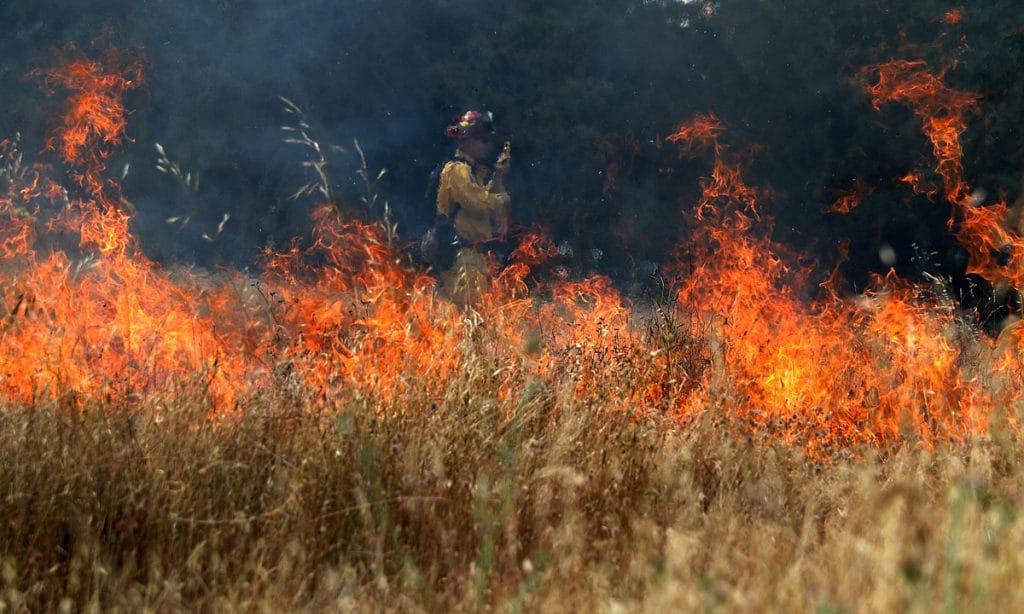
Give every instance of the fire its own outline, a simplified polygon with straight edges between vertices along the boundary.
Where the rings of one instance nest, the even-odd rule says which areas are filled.
[[[529,291],[529,286],[526,281],[533,267],[545,264],[555,259],[559,255],[556,247],[547,237],[537,233],[529,232],[522,236],[519,244],[508,257],[509,264],[499,271],[495,271],[495,290],[509,296],[526,295]]]
[[[302,254],[293,250],[282,257],[272,254],[264,291],[277,298],[273,314],[279,328],[276,332],[280,340],[264,339],[260,341],[281,354],[275,358],[290,365],[291,375],[306,384],[318,397],[326,399],[339,392],[339,386],[352,386],[390,402],[408,386],[421,386],[437,394],[438,388],[457,367],[462,352],[450,330],[458,327],[456,310],[446,309],[435,300],[433,280],[398,265],[396,255],[390,252],[379,228],[353,222],[342,222],[330,206],[319,209],[314,247]],[[315,257],[327,263],[323,268],[314,269],[305,264]]]
[[[111,48],[103,61],[94,60],[83,56],[68,60],[52,69],[35,71],[47,92],[68,91],[66,109],[60,124],[48,142],[48,147],[59,152],[63,160],[78,171],[74,177],[95,196],[100,197],[107,185],[101,178],[107,160],[125,138],[128,112],[123,97],[131,90],[143,85],[142,63],[126,60]],[[77,55],[72,48],[68,54]]]
[[[728,162],[730,151],[718,138],[725,132],[725,125],[713,114],[699,115],[679,126],[676,133],[665,139],[679,146],[679,158],[701,156],[710,149],[714,152],[715,164],[710,177],[702,178],[700,184],[704,195],[697,208],[696,218],[701,221],[706,211],[715,211],[716,203],[729,202],[737,202],[743,204],[755,217],[759,217],[756,206],[758,192],[745,184],[738,170],[738,166]]]
[[[1004,203],[983,206],[975,200],[970,186],[963,178],[961,135],[967,126],[966,117],[976,109],[980,100],[979,95],[950,88],[944,83],[942,75],[932,73],[923,62],[895,61],[866,69],[862,76],[877,73],[879,78],[876,84],[865,84],[877,110],[883,102],[898,102],[907,106],[921,119],[923,133],[931,141],[938,164],[935,170],[943,179],[945,187],[943,194],[953,207],[949,225],[956,228],[956,237],[969,253],[968,272],[977,274],[996,284],[1003,284],[1019,288],[1024,282],[1024,239],[1007,225],[1008,206]],[[915,192],[934,198],[939,189],[929,183],[919,171],[912,171],[899,181],[910,184]],[[963,17],[962,13],[956,13],[958,19]]]
[[[73,198],[55,183],[40,191],[38,175],[30,182],[23,177],[14,182],[20,186],[14,206],[32,213],[23,217],[21,241],[3,243],[5,267],[0,278],[4,303],[32,304],[31,310],[11,311],[0,344],[5,370],[0,384],[8,399],[27,402],[59,398],[104,398],[125,400],[144,390],[168,390],[191,380],[202,381],[215,402],[228,410],[234,405],[244,367],[225,352],[216,316],[211,312],[215,297],[200,290],[198,280],[189,279],[176,283],[138,251],[129,229],[130,214],[120,206],[119,186],[102,176],[107,161],[125,136],[127,110],[122,97],[141,82],[141,73],[136,63],[125,62],[112,52],[102,61],[78,56],[51,70],[36,72],[47,92],[68,91],[67,110],[48,142],[71,168],[73,177],[85,191],[83,198]],[[62,250],[37,248],[39,233],[46,234],[76,232],[84,254],[73,256]]]
[[[943,15],[943,21],[947,24],[953,26],[960,25],[966,18],[966,12],[963,7],[959,7],[948,11]]]
[[[294,391],[315,412],[366,402],[382,411],[423,411],[438,399],[474,393],[516,403],[542,393],[594,411],[659,412],[686,423],[705,411],[727,412],[742,419],[751,433],[771,433],[818,456],[846,446],[889,445],[911,436],[927,445],[984,432],[994,408],[1012,402],[1018,375],[1017,328],[994,344],[969,332],[941,292],[882,275],[859,296],[845,296],[835,278],[815,284],[816,264],[771,239],[771,217],[762,211],[765,189],[748,184],[736,151],[722,142],[728,127],[715,114],[698,115],[667,138],[683,156],[707,160],[710,170],[692,210],[698,224],[678,249],[679,261],[669,267],[664,301],[633,304],[608,277],[542,274],[561,255],[544,233],[522,232],[506,266],[494,266],[490,290],[468,309],[447,301],[431,276],[407,264],[380,225],[345,219],[331,202],[317,208],[311,244],[266,253],[259,275],[164,270],[143,255],[130,231],[131,208],[121,205],[119,187],[102,173],[116,145],[126,137],[124,95],[143,80],[134,64],[114,58],[98,61],[77,58],[42,78],[50,90],[68,92],[67,112],[50,142],[80,179],[86,195],[76,199],[50,180],[45,166],[8,173],[8,190],[0,196],[0,362],[0,394],[9,402],[104,400],[116,405],[188,391],[206,398],[211,413],[240,411],[248,398],[271,389]],[[984,257],[1010,246],[1012,259],[1024,254],[1019,238],[999,226],[1006,207],[967,207],[959,136],[978,97],[950,89],[918,62],[895,62],[870,69],[873,103],[901,102],[917,113],[934,148],[946,195],[963,213],[959,236],[973,246],[972,267],[987,272],[999,264]],[[872,188],[859,183],[838,199],[835,210],[851,210]],[[45,240],[52,231],[73,229],[81,240],[76,252]],[[464,390],[455,376],[470,370],[486,380]],[[0,144],[0,162],[12,157],[12,143]]]
[[[912,170],[902,177],[898,178],[899,182],[909,185],[913,191],[917,194],[925,196],[929,198],[933,198],[939,194],[939,187],[935,184],[926,178],[922,172],[918,170]]]
[[[676,303],[683,313],[697,313],[699,320],[711,323],[707,336],[710,359],[703,384],[687,395],[677,397],[673,405],[683,418],[705,407],[721,407],[748,418],[754,429],[767,429],[815,454],[838,447],[866,444],[880,445],[914,432],[929,446],[941,438],[961,439],[986,428],[988,411],[982,390],[964,360],[967,350],[955,341],[959,324],[943,301],[890,275],[876,280],[871,290],[855,300],[845,299],[831,280],[808,298],[813,267],[783,246],[769,240],[770,220],[754,218],[750,201],[757,193],[743,182],[741,170],[722,160],[722,146],[704,143],[708,131],[680,132],[696,136],[696,145],[680,139],[684,152],[715,151],[714,168],[726,168],[724,187],[706,181],[703,203],[713,199],[721,204],[689,240],[688,260],[694,264],[677,291]]]
[[[712,148],[719,150],[722,146],[719,139],[725,131],[724,123],[713,113],[694,116],[691,120],[681,123],[674,134],[665,139],[678,145],[680,158],[690,156],[700,156]]]
[[[869,186],[862,180],[858,179],[854,183],[853,189],[838,191],[836,200],[828,206],[824,207],[824,211],[833,213],[846,214],[850,213],[860,205],[866,197],[874,191],[873,187]]]
[[[968,198],[969,190],[963,178],[961,133],[966,129],[968,115],[976,109],[980,99],[978,94],[951,89],[945,84],[941,75],[933,74],[924,61],[896,60],[863,69],[861,76],[875,109],[879,110],[884,103],[893,102],[903,104],[912,110],[923,123],[923,131],[932,143],[934,155],[938,163],[934,171],[943,178],[945,186],[944,196],[952,203],[963,203]],[[869,83],[876,74],[878,79],[874,84]],[[920,179],[914,179],[914,185],[920,185]]]

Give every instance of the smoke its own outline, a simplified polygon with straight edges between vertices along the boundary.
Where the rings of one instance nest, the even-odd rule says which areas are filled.
[[[305,180],[299,165],[306,152],[283,144],[280,127],[287,119],[278,96],[294,100],[304,111],[314,137],[324,145],[338,144],[348,152],[335,152],[329,172],[340,193],[349,193],[355,168],[353,139],[359,139],[372,168],[386,167],[427,143],[443,122],[434,118],[416,49],[429,41],[428,25],[415,15],[388,11],[388,3],[279,2],[262,0],[246,2],[45,2],[2,8],[15,36],[5,38],[0,76],[18,85],[2,91],[3,131],[20,131],[41,150],[50,105],[24,75],[33,67],[52,62],[55,50],[71,43],[87,55],[109,44],[124,50],[140,49],[148,65],[146,90],[131,97],[130,138],[113,167],[130,169],[124,181],[126,194],[139,211],[134,224],[148,252],[161,259],[245,263],[257,249],[303,232],[310,203],[291,202],[287,197]],[[194,194],[155,168],[159,142],[177,165],[201,179]],[[214,246],[201,235],[211,235],[226,213],[231,218]],[[167,225],[167,218],[190,216],[189,226]],[[413,156],[413,168],[433,163]],[[401,179],[415,184],[414,172]],[[402,61],[385,61],[384,52]]]
[[[575,255],[602,253],[601,259],[577,257],[571,268],[601,270],[631,282],[668,255],[693,228],[700,179],[712,172],[710,159],[681,160],[662,141],[682,119],[713,111],[726,123],[732,151],[744,155],[745,177],[755,188],[774,188],[760,208],[777,221],[769,232],[831,264],[840,242],[850,242],[850,260],[844,269],[855,288],[871,273],[893,265],[910,277],[938,266],[944,274],[962,272],[964,264],[944,223],[946,212],[908,194],[892,181],[931,154],[911,113],[891,108],[881,121],[851,78],[861,67],[891,56],[897,41],[939,39],[952,28],[986,27],[977,10],[966,10],[969,19],[952,25],[910,0],[873,6],[796,7],[780,10],[744,2],[699,3],[598,1],[570,6],[534,2],[472,3],[432,0],[327,1],[223,0],[170,1],[84,0],[73,2],[9,0],[0,7],[0,83],[0,136],[22,131],[27,149],[41,150],[54,105],[25,74],[53,60],[55,50],[72,42],[85,54],[109,44],[124,50],[139,49],[148,65],[146,87],[130,94],[129,141],[111,167],[113,175],[127,168],[123,189],[138,211],[133,224],[147,253],[160,261],[247,266],[259,250],[308,235],[311,200],[288,198],[309,179],[301,165],[308,151],[282,142],[282,95],[301,107],[312,134],[326,149],[333,192],[356,204],[362,195],[353,140],[358,138],[371,172],[390,170],[380,187],[405,238],[414,239],[433,216],[423,194],[430,171],[450,153],[440,131],[453,115],[471,106],[495,111],[501,139],[512,139],[514,214],[518,225],[543,227]],[[822,214],[822,209],[861,180],[875,189],[850,216]],[[156,169],[156,143],[200,185],[195,191]],[[1008,186],[1006,169],[986,175],[992,195]],[[1007,126],[993,126],[987,139],[1006,138]]]

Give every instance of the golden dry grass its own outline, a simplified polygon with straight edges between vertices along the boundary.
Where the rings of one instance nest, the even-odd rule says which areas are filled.
[[[909,425],[901,439],[885,450],[829,447],[812,460],[782,438],[787,425],[757,425],[732,417],[724,341],[712,334],[693,339],[672,322],[656,321],[648,332],[658,352],[671,352],[674,375],[664,394],[701,381],[719,391],[704,412],[683,425],[668,417],[606,410],[612,398],[652,373],[648,347],[624,352],[603,343],[576,354],[568,350],[544,381],[533,371],[501,364],[501,352],[480,349],[505,342],[499,330],[470,329],[460,372],[437,399],[413,376],[383,402],[368,396],[365,388],[319,393],[330,405],[313,404],[284,364],[273,370],[281,385],[244,401],[238,414],[211,418],[210,382],[199,376],[170,393],[132,394],[106,404],[69,391],[52,400],[0,409],[0,611],[694,611],[792,611],[1013,610],[1023,605],[1022,445],[997,416],[989,436],[925,450]],[[294,195],[332,197],[326,159],[294,104],[284,101],[298,121],[289,140],[316,153],[306,165],[316,176]],[[193,193],[199,185],[158,147],[160,167]],[[10,182],[24,178],[20,156],[7,155],[0,172]],[[368,210],[377,203],[376,186],[359,151]],[[384,204],[384,235],[389,249],[395,236]],[[532,355],[539,339],[528,339],[523,353]],[[496,375],[508,367],[506,394]],[[739,183],[741,200],[753,192]],[[29,214],[14,205],[15,219]]]
[[[1021,442],[1001,435],[926,452],[912,440],[884,452],[859,448],[813,462],[765,430],[755,437],[714,411],[685,428],[659,419],[606,413],[535,383],[521,398],[498,401],[486,369],[469,366],[436,404],[411,396],[386,409],[369,400],[350,401],[329,413],[311,414],[286,389],[251,400],[244,415],[210,420],[205,396],[184,386],[170,401],[144,401],[135,406],[78,406],[68,402],[8,410],[0,416],[0,599],[3,611],[481,611],[691,611],[858,611],[1007,609],[1024,602],[1024,534]]]

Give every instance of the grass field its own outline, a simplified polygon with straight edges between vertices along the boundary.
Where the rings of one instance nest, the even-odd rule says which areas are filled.
[[[697,116],[670,138],[686,154],[714,152],[713,180],[704,180],[686,260],[667,267],[657,296],[626,297],[608,277],[544,273],[559,253],[551,239],[523,232],[508,262],[467,306],[447,300],[429,273],[408,263],[390,222],[358,223],[329,201],[316,209],[310,245],[269,254],[259,273],[163,268],[142,255],[118,188],[103,172],[124,127],[122,95],[136,83],[84,59],[57,70],[50,79],[72,91],[61,150],[85,196],[72,198],[37,165],[23,166],[17,139],[0,141],[0,174],[7,185],[0,212],[0,611],[857,611],[1012,610],[1024,603],[1021,413],[1024,325],[1010,323],[996,340],[982,333],[940,280],[914,283],[883,275],[855,294],[814,276],[802,257],[771,241],[755,197],[716,139],[724,128],[714,116]],[[968,203],[957,164],[946,164],[946,197],[975,219],[973,266],[983,268],[992,251],[980,239],[1001,235],[1006,206],[983,210]],[[958,119],[956,91],[938,88],[939,102],[911,97],[912,108]],[[321,159],[307,163],[320,177],[299,191],[331,196]],[[181,169],[159,148],[161,169],[182,179]],[[915,64],[889,66],[910,72],[911,85],[923,78]],[[77,247],[64,251],[61,232],[77,236]],[[879,100],[904,100],[907,94],[875,92]],[[321,147],[302,130],[303,145]]]
[[[443,398],[431,405],[409,396],[384,412],[371,401],[351,401],[330,413],[310,414],[284,392],[251,400],[241,416],[209,419],[204,394],[183,389],[168,401],[116,406],[48,405],[10,410],[0,415],[0,522],[2,526],[2,602],[4,611],[345,610],[378,611],[561,611],[766,610],[863,611],[1004,609],[1024,601],[1020,576],[1024,562],[1020,441],[1000,434],[926,451],[910,438],[886,450],[850,448],[814,462],[764,429],[755,437],[739,422],[711,409],[688,425],[575,404],[542,387],[516,400],[497,401],[485,370],[469,369],[450,383]]]

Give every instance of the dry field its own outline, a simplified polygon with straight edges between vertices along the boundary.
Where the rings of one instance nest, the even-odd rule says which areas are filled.
[[[0,366],[0,611],[793,611],[1014,610],[1024,605],[1021,424],[1024,324],[1009,326],[997,340],[981,334],[943,287],[881,277],[854,297],[830,283],[811,283],[811,267],[768,239],[770,221],[759,212],[759,190],[744,182],[734,152],[717,140],[726,128],[714,115],[696,116],[669,138],[685,156],[713,156],[682,271],[652,304],[638,309],[604,277],[550,279],[539,286],[534,268],[559,253],[550,240],[524,238],[473,310],[463,310],[440,297],[430,276],[403,263],[390,222],[367,225],[344,218],[330,201],[316,210],[312,247],[271,254],[259,278],[223,271],[214,276],[164,270],[141,254],[120,189],[105,173],[105,163],[124,131],[123,94],[137,84],[134,67],[108,67],[83,59],[55,69],[43,82],[72,93],[57,147],[76,181],[78,197],[50,180],[47,166],[23,164],[16,137],[0,143]],[[972,270],[1005,287],[1024,287],[1021,271],[995,263],[993,247],[1024,253],[1024,239],[1004,229],[1007,206],[975,207],[960,174],[958,129],[975,98],[948,88],[918,63],[894,62],[871,69],[873,101],[903,103],[927,122],[948,199],[965,217],[958,237],[969,251]],[[305,163],[317,175],[299,193],[332,197],[322,156]],[[158,167],[193,190],[193,180],[158,147]],[[290,140],[320,151],[300,120]],[[53,232],[78,236],[78,247],[62,252]]]
[[[1022,443],[993,427],[993,436],[925,451],[911,436],[887,450],[851,449],[813,462],[764,428],[758,436],[712,409],[689,425],[573,404],[539,384],[515,400],[497,401],[489,373],[476,367],[453,380],[437,404],[409,396],[384,413],[370,401],[352,401],[332,413],[308,414],[288,394],[253,399],[240,417],[208,419],[204,394],[182,389],[172,401],[73,409],[60,403],[9,410],[0,416],[0,504],[3,611],[56,611],[555,611],[774,610],[803,611],[992,610],[1023,603],[1024,523],[1018,513],[1022,500]]]

